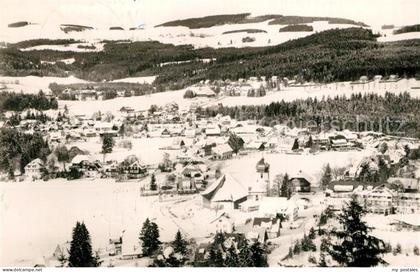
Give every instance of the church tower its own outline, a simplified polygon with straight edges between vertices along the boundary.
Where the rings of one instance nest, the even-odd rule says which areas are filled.
[[[258,201],[262,199],[263,197],[267,196],[270,183],[269,170],[270,166],[269,164],[265,162],[264,158],[261,158],[256,165],[256,174],[255,178],[253,182],[253,185],[248,188],[249,192],[248,193],[248,199],[255,200],[253,201]]]

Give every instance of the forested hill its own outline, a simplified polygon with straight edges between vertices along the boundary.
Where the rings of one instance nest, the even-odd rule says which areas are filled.
[[[329,30],[274,46],[237,48],[209,48],[195,49],[191,46],[185,45],[177,46],[150,41],[146,42],[117,42],[105,41],[104,50],[96,52],[84,52],[44,50],[22,51],[16,46],[0,49],[0,74],[15,76],[35,75],[42,76],[64,76],[73,75],[80,78],[95,81],[110,80],[127,77],[150,75],[158,75],[155,83],[159,90],[178,89],[197,82],[208,79],[212,80],[225,79],[235,80],[255,76],[273,76],[293,78],[309,81],[322,82],[357,80],[361,75],[373,76],[379,74],[385,76],[392,74],[411,77],[420,75],[420,39],[395,42],[378,43],[371,30],[360,28],[346,28]],[[71,64],[66,64],[58,60],[74,57],[75,61]],[[213,59],[209,62],[203,62],[202,59]]]
[[[330,24],[348,24],[356,26],[362,26],[366,27],[367,25],[362,22],[357,22],[349,19],[329,17],[315,17],[299,16],[271,15],[264,15],[252,17],[250,13],[243,13],[239,14],[233,14],[215,15],[171,21],[155,26],[158,27],[183,26],[191,29],[206,28],[220,25],[231,24],[235,24],[258,23],[268,21],[270,25],[284,25],[303,24],[312,23],[318,21],[326,21]]]

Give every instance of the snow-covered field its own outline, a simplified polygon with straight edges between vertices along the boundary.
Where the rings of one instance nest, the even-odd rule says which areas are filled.
[[[96,49],[89,49],[77,48],[78,44],[45,46],[42,45],[24,50],[33,50],[52,49],[62,51],[96,51],[104,49],[101,40],[119,40],[144,41],[155,40],[164,43],[168,43],[176,45],[190,44],[197,48],[208,47],[220,48],[225,47],[263,46],[280,44],[286,41],[303,37],[322,31],[330,29],[355,27],[354,25],[340,24],[330,24],[326,21],[318,21],[306,24],[313,27],[313,31],[309,32],[279,32],[279,29],[287,25],[269,25],[269,20],[257,23],[239,24],[227,24],[205,28],[191,29],[182,26],[174,27],[154,27],[151,25],[147,25],[143,28],[135,30],[129,30],[130,26],[122,26],[125,30],[109,30],[109,25],[92,25],[93,29],[77,32],[76,31],[65,33],[60,29],[60,23],[50,18],[50,21],[42,24],[31,24],[24,27],[16,28],[8,28],[7,24],[0,26],[0,41],[11,42],[34,39],[72,39],[79,40],[85,45],[95,44]],[[419,32],[394,35],[392,30],[382,30],[378,25],[371,28],[376,33],[382,34],[378,41],[392,41],[416,38],[420,38]],[[266,31],[258,33],[248,33],[244,32],[238,33],[222,34],[228,31],[244,30],[244,29],[256,29]],[[252,37],[256,40],[252,42],[242,42],[243,37]]]
[[[404,92],[408,92],[413,97],[420,97],[420,89],[412,89],[412,87],[420,87],[420,82],[413,79],[404,79],[397,82],[380,83],[374,81],[364,84],[350,84],[350,82],[341,82],[328,84],[320,86],[294,87],[285,88],[278,92],[270,93],[263,97],[250,97],[236,96],[226,97],[221,100],[216,101],[214,104],[222,103],[225,106],[248,105],[254,105],[269,104],[272,102],[284,100],[285,101],[292,101],[298,99],[315,98],[319,99],[343,95],[348,97],[352,94],[359,93],[365,94],[366,93],[375,93],[379,95],[385,95],[386,92],[391,92],[396,94]]]
[[[197,103],[201,105],[216,105],[221,103],[225,106],[248,105],[262,105],[277,101],[292,101],[298,99],[315,98],[320,99],[339,95],[349,96],[355,93],[375,93],[383,96],[387,92],[400,93],[407,92],[413,97],[420,97],[420,89],[412,89],[412,87],[420,87],[420,82],[413,79],[404,79],[397,82],[381,83],[375,82],[371,82],[364,84],[351,84],[348,82],[333,83],[320,86],[296,87],[289,87],[275,92],[271,92],[263,97],[247,97],[243,96],[229,97],[224,97],[216,99],[201,98],[189,99],[182,98],[186,89],[161,93],[157,93],[145,96],[129,97],[122,97],[111,100],[101,101],[59,101],[59,106],[63,108],[66,104],[70,111],[76,114],[83,114],[90,115],[98,111],[105,112],[109,111],[115,114],[122,106],[129,106],[136,110],[147,110],[152,105],[164,106],[166,103],[175,102],[179,105],[180,109],[188,109],[192,103]]]
[[[0,265],[33,265],[41,256],[50,257],[56,245],[71,240],[71,232],[77,220],[85,222],[90,232],[94,249],[107,246],[108,239],[117,237],[126,229],[126,236],[135,241],[138,236],[142,224],[146,217],[156,219],[160,227],[162,240],[167,241],[172,240],[177,228],[168,216],[164,216],[157,206],[157,197],[141,198],[139,194],[139,183],[118,183],[108,180],[93,181],[89,180],[68,181],[56,181],[33,183],[0,183],[1,197],[1,217],[2,225],[0,235]]]
[[[46,93],[50,93],[49,84],[52,83],[64,84],[79,83],[86,83],[87,81],[71,76],[69,77],[44,77],[30,76],[20,77],[0,76],[0,86],[5,85],[5,90],[10,91],[16,92],[31,93],[38,93],[40,89]]]
[[[179,104],[180,109],[187,109],[191,103],[191,100],[183,99],[184,90],[179,90],[177,91],[168,91],[168,92],[152,94],[152,95],[128,97],[121,97],[110,100],[98,101],[59,101],[59,107],[64,107],[66,104],[69,110],[69,111],[75,114],[85,114],[88,116],[98,111],[115,113],[119,111],[122,106],[130,107],[136,110],[145,110],[149,109],[151,105],[163,106],[167,103],[171,102],[175,102]]]

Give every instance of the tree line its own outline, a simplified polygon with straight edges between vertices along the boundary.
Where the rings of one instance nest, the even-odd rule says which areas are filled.
[[[0,96],[0,111],[22,111],[29,108],[38,110],[43,111],[41,110],[58,109],[58,103],[56,99],[47,97],[41,89],[38,94],[29,94],[9,92],[2,92]]]
[[[409,40],[396,42],[380,43],[375,40],[376,36],[369,30],[361,28],[349,28],[345,29],[332,29],[274,46],[238,48],[222,48],[218,49],[208,48],[195,49],[188,45],[174,46],[153,41],[141,42],[117,42],[107,41],[102,52],[62,52],[50,50],[34,51],[20,51],[14,47],[0,49],[0,74],[11,75],[66,76],[68,71],[75,76],[92,81],[110,80],[127,77],[158,74],[154,87],[162,90],[179,89],[202,80],[211,80],[248,78],[252,76],[274,76],[291,78],[296,76],[305,81],[325,82],[355,80],[364,75],[371,77],[378,74],[385,76],[395,74],[410,77],[419,76],[420,59],[419,40]],[[56,61],[65,58],[75,58],[75,62],[69,65],[59,62],[55,64],[41,63],[41,60]],[[203,63],[200,59],[217,59],[208,63]],[[161,63],[173,63],[166,65]]]
[[[261,125],[265,125],[269,126],[279,124],[286,124],[293,126],[311,127],[315,129],[329,129],[333,126],[338,126],[338,129],[349,129],[355,131],[377,131],[387,134],[403,135],[407,137],[420,137],[419,126],[418,122],[420,115],[420,99],[411,97],[407,92],[398,95],[393,93],[388,92],[383,96],[376,94],[353,94],[349,97],[343,96],[338,96],[319,99],[315,98],[311,98],[296,100],[288,102],[284,101],[277,102],[273,102],[268,105],[247,105],[227,107],[221,105],[203,108],[198,107],[195,112],[200,116],[213,117],[218,114],[227,115],[238,120],[246,120],[251,119],[260,121]]]

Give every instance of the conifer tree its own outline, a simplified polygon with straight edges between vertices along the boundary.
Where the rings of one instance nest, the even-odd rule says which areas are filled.
[[[256,267],[267,267],[268,265],[267,261],[267,257],[266,253],[265,246],[258,241],[255,242],[250,246],[251,258],[253,265],[251,266]]]
[[[226,256],[224,263],[224,266],[229,267],[239,267],[240,261],[238,253],[236,247],[233,245],[227,249]]]
[[[352,200],[346,205],[338,216],[338,220],[341,225],[341,230],[332,230],[331,235],[336,238],[336,243],[330,243],[327,247],[328,254],[339,264],[348,267],[371,267],[383,262],[381,256],[385,251],[385,246],[383,241],[369,234],[370,229],[362,219],[362,217],[366,212],[356,199],[352,197]]]
[[[321,181],[321,185],[323,189],[326,189],[329,184],[332,180],[332,171],[329,163],[324,167],[322,176]]]
[[[173,247],[175,253],[178,253],[185,257],[188,253],[188,247],[187,249],[188,243],[182,236],[181,232],[178,230],[176,234],[175,239],[172,243],[172,247]]]
[[[148,256],[152,256],[159,248],[161,243],[159,239],[160,236],[158,227],[156,223],[152,222],[147,218],[143,225],[140,235],[139,239],[141,240],[142,244],[142,249],[143,255]]]
[[[152,174],[151,177],[150,186],[150,190],[154,191],[158,190],[157,189],[156,179],[154,174]]]
[[[293,144],[292,149],[294,151],[298,150],[299,148],[299,143],[297,138],[296,138]]]
[[[73,230],[72,239],[70,247],[68,263],[70,267],[96,267],[100,265],[98,256],[93,256],[92,251],[90,236],[88,231],[84,223],[77,222],[75,227]]]

